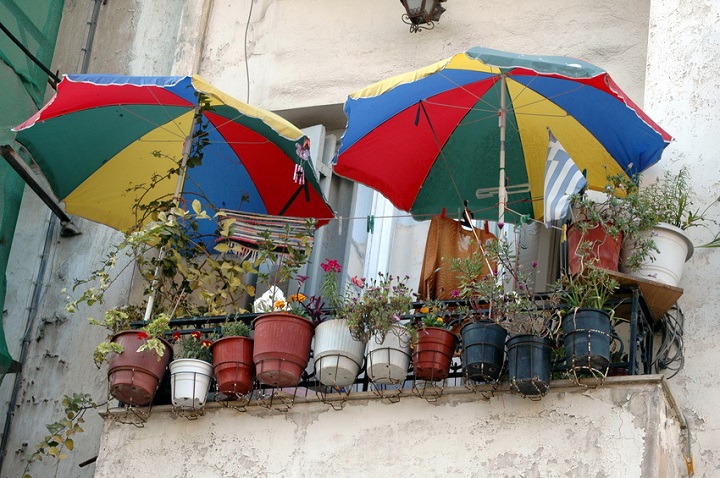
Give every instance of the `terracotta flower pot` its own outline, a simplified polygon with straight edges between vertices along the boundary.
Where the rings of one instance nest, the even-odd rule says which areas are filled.
[[[274,387],[292,387],[298,384],[309,361],[310,347],[314,331],[313,326],[308,320],[295,315],[283,313],[269,313],[259,316],[254,322],[255,331],[253,360],[255,364],[257,379],[264,384]]]
[[[157,390],[158,386],[164,375],[168,363],[172,356],[172,345],[164,339],[160,339],[165,347],[163,356],[159,357],[154,351],[148,350],[137,352],[138,348],[145,343],[146,339],[138,340],[138,331],[128,330],[119,333],[112,337],[112,341],[123,346],[124,351],[120,354],[114,354],[110,357],[108,374],[110,391],[113,397],[126,404],[140,406],[144,406],[151,403]]]
[[[457,336],[448,330],[432,327],[418,331],[418,341],[414,348],[413,355],[413,368],[416,379],[431,381],[444,380],[448,376],[450,367],[457,343]]]
[[[603,269],[614,271],[618,270],[622,240],[622,235],[613,237],[609,236],[601,226],[597,225],[584,234],[584,238],[579,228],[575,226],[571,226],[568,231],[568,257],[570,273],[574,275],[581,271],[581,262],[579,257],[575,253],[581,240],[590,242],[593,255],[599,259],[598,266]]]
[[[248,337],[231,336],[222,338],[214,342],[211,347],[213,356],[214,372],[217,383],[217,388],[219,392],[231,398],[240,395],[244,395],[252,391],[255,377],[255,366],[253,362],[253,339]]]

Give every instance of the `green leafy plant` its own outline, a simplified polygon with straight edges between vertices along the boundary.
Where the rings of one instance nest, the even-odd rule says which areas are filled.
[[[72,451],[75,445],[74,436],[83,432],[84,415],[86,410],[98,408],[89,394],[75,393],[71,396],[64,395],[62,402],[64,409],[64,416],[56,422],[46,425],[49,435],[45,436],[43,440],[36,445],[36,449],[26,464],[23,474],[23,478],[33,478],[29,471],[34,461],[42,461],[44,457],[50,457],[61,461],[69,456],[65,451]]]
[[[174,349],[174,359],[184,358],[202,360],[208,362],[212,362],[212,354],[210,348],[212,341],[208,339],[204,339],[200,331],[195,330],[190,333],[185,335],[178,331],[173,333]]]
[[[607,184],[602,193],[591,194],[586,190],[571,197],[571,211],[572,227],[579,229],[581,236],[587,237],[590,230],[599,227],[611,238],[625,244],[630,244],[629,253],[624,261],[624,268],[631,271],[636,270],[644,263],[653,259],[653,253],[658,251],[651,236],[642,234],[643,231],[648,231],[659,222],[660,218],[651,200],[639,190],[640,175],[629,176],[621,173],[607,176]]]
[[[720,224],[709,216],[710,210],[720,202],[720,197],[713,200],[703,209],[693,207],[691,196],[693,190],[689,182],[689,172],[685,166],[676,173],[665,170],[661,179],[659,177],[641,190],[641,198],[651,206],[659,221],[669,224],[684,230],[696,227],[702,227],[713,233],[714,237],[710,242],[699,247],[720,247]]]
[[[374,335],[378,341],[382,341],[387,333],[409,313],[413,302],[412,290],[407,286],[408,275],[402,278],[378,272],[378,279],[368,280],[355,278],[351,283],[353,288],[349,289],[345,298],[336,312],[337,318],[347,319],[351,335],[355,340],[366,342]]]
[[[231,321],[226,321],[221,327],[220,333],[221,337],[229,337],[233,336],[246,337],[250,337],[251,333],[251,329],[249,325],[244,322],[240,320],[235,320]]]
[[[580,260],[580,270],[577,274],[563,273],[556,287],[560,292],[564,301],[572,308],[591,308],[607,310],[612,313],[613,309],[607,309],[606,305],[619,286],[618,282],[604,269],[599,267],[599,260],[591,250],[591,244],[587,241],[581,241],[576,252]]]
[[[453,258],[450,264],[451,270],[455,272],[461,287],[452,293],[455,298],[466,301],[467,305],[460,307],[459,312],[469,321],[488,320],[498,323],[502,318],[502,306],[504,301],[505,289],[501,279],[498,275],[496,262],[492,258],[487,244],[475,250],[470,256],[462,258]]]

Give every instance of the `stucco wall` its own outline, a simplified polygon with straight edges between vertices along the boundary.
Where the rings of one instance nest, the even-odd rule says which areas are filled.
[[[637,381],[619,379],[598,389],[586,389],[558,381],[544,400],[535,402],[499,391],[488,399],[463,389],[448,389],[438,401],[431,403],[410,394],[392,405],[368,392],[353,395],[341,411],[321,402],[297,403],[286,413],[251,405],[246,412],[215,406],[196,420],[188,420],[156,407],[143,428],[118,423],[107,417],[95,477],[140,476],[232,477],[389,476],[473,476],[529,478],[546,477],[682,477],[684,464],[679,446],[679,424],[667,402],[667,391],[656,378]]]
[[[252,4],[245,61],[245,32],[251,0],[194,0],[166,2],[111,0],[102,6],[89,72],[156,75],[198,73],[232,95],[266,109],[281,110],[341,103],[349,93],[379,79],[417,68],[477,45],[520,52],[575,56],[606,68],[622,88],[676,138],[656,170],[690,165],[698,199],[718,196],[720,180],[716,158],[719,125],[714,110],[719,97],[718,73],[720,5],[713,0],[613,0],[605,2],[555,0],[551,10],[531,0],[453,0],[434,31],[411,35],[400,21],[401,2],[382,0],[255,0]],[[610,476],[621,459],[612,453],[631,452],[613,446],[619,439],[630,451],[645,434],[620,399],[603,395],[623,395],[616,387],[584,393],[553,393],[540,405],[508,396],[486,403],[458,396],[437,407],[412,398],[390,407],[373,401],[352,403],[342,412],[323,411],[320,405],[302,405],[309,413],[306,419],[297,407],[288,415],[238,414],[216,409],[200,420],[218,428],[210,437],[223,441],[221,432],[232,425],[251,426],[262,444],[277,434],[273,427],[300,435],[299,422],[336,438],[340,433],[324,423],[338,424],[348,412],[375,426],[380,417],[441,416],[466,427],[455,411],[461,409],[479,423],[504,437],[470,449],[463,440],[454,445],[481,473],[483,462],[505,463],[516,476],[551,476],[567,474],[571,476]],[[30,349],[1,476],[18,476],[28,449],[46,433],[43,425],[59,418],[61,394],[84,390],[102,401],[107,392],[104,373],[91,366],[91,352],[103,333],[87,327],[85,317],[100,315],[101,307],[70,316],[63,312],[64,296],[60,292],[74,277],[85,277],[117,234],[79,219],[82,236],[71,239],[52,238],[38,316],[31,334]],[[717,251],[697,250],[681,285],[687,290],[681,302],[686,314],[686,370],[670,383],[690,421],[697,476],[716,477],[720,463],[720,416],[714,406],[714,387],[719,377],[713,366],[719,355],[712,333],[720,307],[718,296],[707,292],[720,262]],[[19,351],[46,230],[47,209],[35,199],[26,198],[12,254],[4,324],[11,351]],[[193,423],[158,412],[144,430],[131,430],[106,423],[107,439],[100,456],[117,469],[114,446],[163,449],[162,463],[180,467],[162,438],[143,436],[178,426],[189,432]],[[67,0],[53,68],[65,73],[77,72],[93,2]],[[93,476],[94,465],[81,469],[76,464],[94,456],[99,445],[102,419],[91,416],[72,456],[59,465],[46,462],[35,468],[35,476]],[[597,434],[597,446],[584,434],[592,465],[575,469],[566,458],[578,435],[557,433],[549,428],[569,429],[572,422],[584,433]],[[525,449],[498,431],[505,423],[520,431],[544,468],[522,470]],[[320,458],[293,437],[276,436],[295,444],[284,458],[298,464],[304,450],[310,453],[303,465],[315,470]],[[416,444],[421,453],[447,460],[452,434],[434,444],[445,453]],[[0,388],[0,414],[4,419],[13,378],[9,375]],[[635,447],[626,472],[637,473],[646,457]],[[556,462],[543,460],[546,443],[563,445]],[[128,279],[106,306],[122,303],[127,296]],[[602,403],[611,418],[603,418],[582,403]],[[382,439],[406,438],[399,424]],[[376,441],[359,439],[359,432],[349,434],[361,447]],[[211,465],[229,459],[223,455],[212,455]],[[464,428],[472,443],[479,432]],[[707,236],[701,231],[692,233],[700,241]],[[420,423],[413,418],[407,426],[413,428]],[[604,450],[611,459],[598,459]],[[608,426],[594,426],[594,419]]]
[[[673,0],[653,1],[651,12],[651,34],[648,53],[648,70],[645,96],[646,107],[651,116],[662,118],[663,126],[676,138],[663,155],[663,160],[651,171],[659,174],[664,168],[676,171],[687,165],[694,191],[694,207],[704,209],[711,201],[720,196],[720,170],[719,163],[720,139],[717,109],[720,105],[720,85],[718,81],[720,52],[720,3],[710,0],[685,2]],[[720,354],[717,339],[717,325],[720,318],[720,296],[717,292],[718,272],[720,265],[720,250],[695,248],[694,257],[687,263],[681,285],[686,290],[679,302],[685,314],[685,368],[671,381],[679,403],[687,417],[692,431],[696,476],[706,478],[720,476],[720,414],[716,405],[717,385],[720,375],[717,365]],[[701,227],[688,230],[696,245],[706,242],[712,235]],[[720,221],[720,207],[717,203],[709,212],[709,218]]]

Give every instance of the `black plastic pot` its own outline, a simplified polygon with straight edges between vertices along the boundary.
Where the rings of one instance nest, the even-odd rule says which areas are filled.
[[[551,339],[528,334],[522,334],[511,337],[507,342],[508,350],[508,374],[511,390],[525,397],[538,398],[544,396],[549,388],[552,368],[552,351],[554,343]]]
[[[502,373],[505,356],[505,344],[507,333],[505,329],[492,322],[473,322],[464,326],[461,330],[462,350],[461,357],[464,376],[468,379],[480,382],[496,382]]]
[[[606,375],[610,362],[610,346],[612,339],[609,313],[599,309],[580,308],[569,311],[563,319],[562,324],[567,370],[572,374],[576,375],[580,373],[601,374]]]

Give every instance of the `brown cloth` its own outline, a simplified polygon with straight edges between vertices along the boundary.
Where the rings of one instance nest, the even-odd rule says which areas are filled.
[[[478,248],[475,236],[471,230],[463,228],[460,222],[441,215],[437,215],[432,218],[427,238],[424,258],[418,291],[421,300],[438,300],[453,299],[452,292],[461,286],[455,272],[450,267],[453,258],[463,259],[471,256]],[[492,240],[497,240],[496,236],[485,230],[474,228],[475,232],[483,245]]]

